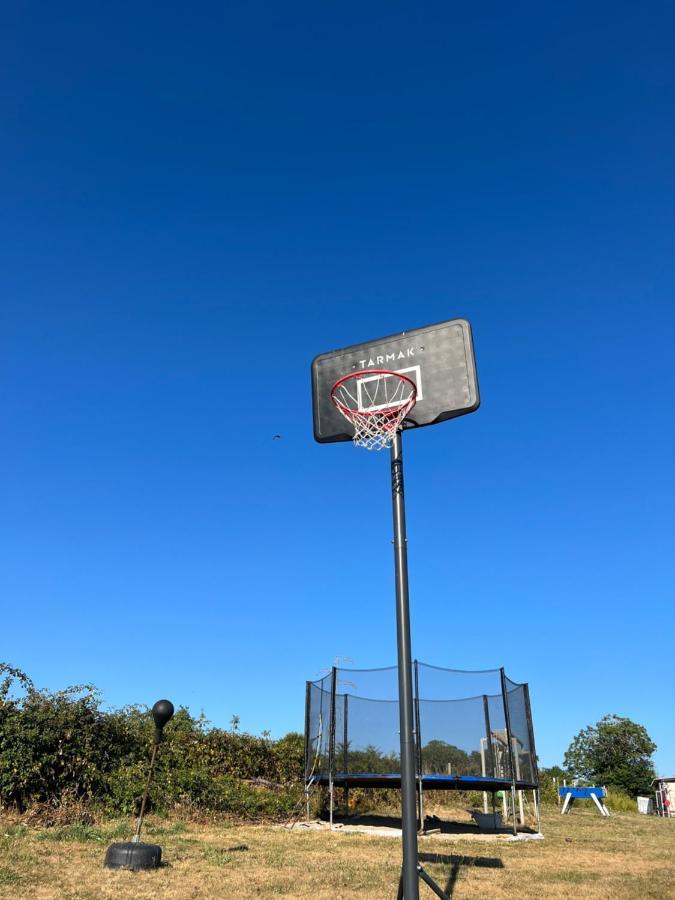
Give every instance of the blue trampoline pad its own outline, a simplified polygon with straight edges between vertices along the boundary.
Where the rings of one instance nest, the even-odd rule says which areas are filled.
[[[509,779],[477,776],[431,775],[423,775],[416,780],[427,790],[497,791],[510,790],[513,784]],[[344,788],[355,787],[400,789],[401,783],[401,774],[349,773],[338,773],[333,778],[333,787]],[[516,781],[515,786],[517,790],[536,789],[537,785],[530,782]],[[330,782],[328,775],[321,775],[314,778],[314,783],[327,786]]]

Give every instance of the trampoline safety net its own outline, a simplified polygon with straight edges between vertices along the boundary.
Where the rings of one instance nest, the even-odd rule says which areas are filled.
[[[417,774],[427,787],[448,788],[475,787],[490,780],[494,790],[504,781],[520,788],[537,788],[538,778],[528,686],[510,681],[501,669],[469,672],[440,668],[416,661],[414,665],[414,701]],[[365,670],[335,668],[323,678],[306,684],[305,782],[378,785],[376,776],[400,777],[399,717],[397,667],[383,669]],[[390,780],[382,777],[383,787]]]

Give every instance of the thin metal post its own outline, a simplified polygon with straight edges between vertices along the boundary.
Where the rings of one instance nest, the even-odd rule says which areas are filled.
[[[537,785],[537,787],[534,792],[534,799],[536,814],[538,831],[541,835],[540,792],[538,766],[530,701],[529,690],[529,686],[526,682],[524,685],[524,692],[529,741],[530,741],[530,755],[532,772],[533,778]]]
[[[515,770],[517,781],[521,782],[521,773],[520,768],[518,748],[517,746],[519,742],[517,737],[513,736],[512,739],[512,754],[515,764]],[[517,793],[519,806],[519,819],[521,826],[524,826],[525,822],[523,803],[523,793],[522,789],[518,789]]]
[[[422,752],[421,723],[419,689],[419,661],[415,659],[413,664],[414,668],[414,695],[415,717],[415,735],[417,762],[417,768],[419,799],[419,831],[425,834],[424,794],[423,789],[422,776],[423,772],[422,765]]]
[[[505,672],[503,666],[500,670],[505,719],[505,723],[507,734],[507,744],[512,783],[511,788],[513,827],[514,835],[517,835],[517,829],[515,799],[516,790],[515,771],[513,758],[512,737],[510,715],[508,703],[508,696]]]
[[[489,712],[489,704],[487,695],[483,695],[483,705],[486,739],[486,751],[485,755],[486,763],[489,762],[491,769],[490,773],[492,778],[496,777],[494,753]],[[487,794],[484,790],[484,812],[488,813],[487,804]],[[485,765],[485,770],[483,774],[487,774],[487,765]],[[494,792],[492,799],[493,803],[493,812],[494,810]]]
[[[487,750],[486,748],[487,738],[481,738],[480,744],[481,766],[481,774],[484,779],[486,776],[486,754]],[[486,815],[488,812],[488,806],[487,791],[483,790],[483,811]]]
[[[487,695],[483,695],[483,699],[484,717],[487,741],[488,759],[491,765],[491,776],[496,778],[496,766],[494,754],[494,749],[492,741],[492,736],[489,709],[489,704]]]
[[[336,711],[337,668],[333,666],[331,672],[331,704],[330,713],[329,736],[329,801],[330,805],[329,814],[329,823],[331,830],[333,825],[334,795],[334,787],[333,783],[334,775],[335,747]]]
[[[310,739],[311,715],[310,711],[311,697],[311,682],[306,680],[305,717],[305,730],[304,753],[304,787],[306,806],[306,821],[309,821],[309,797],[308,774],[310,770]]]
[[[346,692],[344,698],[343,721],[343,773],[346,777],[348,773],[348,695]],[[347,779],[345,779],[345,785],[344,789],[346,812],[349,815],[349,789]]]
[[[153,747],[152,755],[141,805],[140,813],[137,822],[135,833],[132,839],[132,843],[139,843],[149,791],[159,744],[156,742]]]
[[[304,752],[304,780],[306,785],[310,766],[309,759],[310,750],[309,749],[310,737],[309,733],[310,727],[310,714],[311,692],[311,682],[306,681],[305,714],[305,729]]]
[[[405,900],[419,900],[417,832],[416,819],[415,751],[413,733],[413,702],[407,552],[403,470],[402,435],[397,430],[391,446],[391,474],[394,538],[399,698],[401,776],[402,832],[403,863],[402,868],[402,893]]]

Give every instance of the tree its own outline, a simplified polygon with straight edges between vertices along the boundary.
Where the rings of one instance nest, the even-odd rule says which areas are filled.
[[[422,751],[423,766],[425,771],[438,774],[447,774],[449,765],[451,774],[464,775],[482,775],[480,754],[474,751],[470,754],[455,746],[441,740],[433,739],[423,746]]]
[[[596,724],[580,731],[573,740],[564,757],[564,766],[570,776],[599,785],[610,785],[620,788],[631,796],[650,791],[651,780],[656,776],[651,756],[657,748],[643,726],[627,718],[608,714]]]

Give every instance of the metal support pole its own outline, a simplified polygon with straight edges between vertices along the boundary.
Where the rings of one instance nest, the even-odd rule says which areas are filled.
[[[480,745],[481,767],[481,775],[484,779],[486,776],[486,746],[487,738],[481,738]],[[487,791],[483,790],[483,811],[486,815],[488,812],[488,802]]]
[[[137,822],[135,833],[132,839],[132,843],[139,843],[142,826],[151,782],[158,748],[159,744],[156,742],[153,747],[150,764],[139,816]]]
[[[508,695],[505,672],[503,666],[500,670],[503,701],[505,717],[505,723],[507,734],[507,744],[511,774],[511,794],[512,804],[513,830],[514,836],[517,835],[516,806],[515,807],[516,787],[516,779],[514,762],[513,758],[512,737],[510,714],[508,703]]]
[[[418,660],[414,660],[414,695],[415,717],[415,736],[419,803],[419,831],[425,834],[425,823],[424,800],[422,777],[422,752],[421,723],[419,689],[419,665]]]
[[[401,778],[402,836],[403,861],[398,896],[407,900],[419,900],[419,881],[420,877],[439,897],[449,900],[447,895],[419,865],[417,845],[415,741],[413,723],[414,710],[413,697],[411,639],[410,627],[406,531],[403,468],[402,439],[401,432],[396,432],[391,447],[391,477],[394,538],[399,700]]]
[[[413,702],[407,552],[403,470],[402,435],[397,430],[391,446],[391,469],[395,566],[399,700],[403,863],[402,868],[402,886],[404,900],[419,900],[417,832],[416,823],[416,793],[415,752],[413,733]]]
[[[483,695],[483,705],[486,739],[485,768],[484,775],[487,775],[487,764],[489,763],[491,767],[490,774],[492,778],[496,778],[494,751],[492,740],[491,726],[489,712],[489,703],[487,695]],[[487,795],[484,791],[484,810],[487,814]],[[492,798],[493,812],[494,810],[494,792]]]
[[[310,730],[311,714],[310,710],[311,698],[311,682],[306,681],[305,716],[305,730],[304,753],[304,788],[306,804],[306,821],[309,821],[309,795],[308,776],[311,768],[310,757]]]
[[[343,774],[348,775],[348,694],[345,693],[344,698],[343,723]],[[348,816],[349,812],[349,791],[348,782],[345,778],[345,785],[344,789],[346,813]]]
[[[310,743],[310,737],[309,733],[310,729],[310,714],[311,692],[311,682],[306,681],[305,712],[305,729],[304,752],[304,780],[306,785],[309,771],[311,765],[309,761],[310,751],[309,747]]]
[[[532,775],[537,787],[534,792],[538,834],[541,834],[540,790],[539,785],[538,762],[537,758],[529,692],[529,686],[526,682],[524,685],[524,692],[527,722],[530,745],[530,752]]]
[[[518,782],[521,782],[521,773],[520,769],[518,747],[517,748],[518,740],[516,737],[512,737],[512,755],[515,765],[515,775]],[[523,791],[519,788],[517,792],[519,807],[519,821],[521,826],[524,826],[525,822],[523,803]]]
[[[329,812],[329,824],[332,831],[333,824],[334,798],[334,787],[333,782],[334,776],[335,754],[336,705],[337,677],[337,668],[333,666],[331,672],[331,702],[330,713],[329,736],[329,801],[330,805]]]

